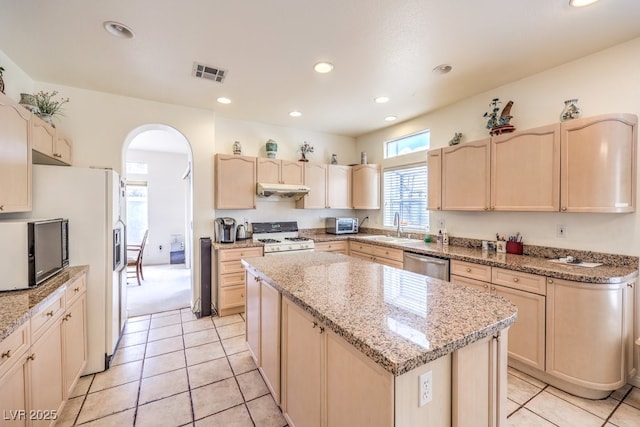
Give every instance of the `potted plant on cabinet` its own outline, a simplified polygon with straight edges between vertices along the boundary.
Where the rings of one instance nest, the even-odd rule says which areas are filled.
[[[52,93],[40,91],[34,95],[39,111],[39,115],[43,120],[52,125],[53,125],[52,120],[54,115],[58,114],[62,115],[61,109],[63,105],[69,102],[69,98],[62,98],[61,100],[57,101],[53,99],[59,92],[54,90]]]

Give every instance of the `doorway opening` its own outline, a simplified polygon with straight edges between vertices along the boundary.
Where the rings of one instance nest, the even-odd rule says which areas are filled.
[[[134,129],[126,138],[123,149],[123,175],[126,181],[127,246],[139,245],[146,234],[146,240],[141,261],[141,280],[135,274],[135,250],[131,251],[131,265],[127,268],[133,272],[127,275],[127,293],[126,304],[129,317],[193,307],[193,284],[192,187],[191,175],[192,151],[188,140],[175,128],[159,124],[149,124]]]

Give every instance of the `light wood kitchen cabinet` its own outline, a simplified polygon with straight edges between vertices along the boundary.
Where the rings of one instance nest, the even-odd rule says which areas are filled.
[[[66,311],[62,318],[64,378],[64,397],[66,400],[69,396],[86,365],[87,359],[87,340],[86,315],[86,277],[82,276],[68,286],[65,296],[66,302]]]
[[[27,426],[26,416],[21,418],[16,411],[26,409],[28,404],[27,383],[28,385],[28,365],[27,352],[30,346],[30,335],[29,322],[26,322],[4,340],[0,342],[0,402],[2,402],[0,409],[5,411],[3,423],[9,426]]]
[[[636,188],[637,116],[629,114],[610,114],[562,122],[561,130],[561,212],[635,212]]]
[[[491,138],[491,209],[499,211],[558,211],[560,202],[560,124],[556,124],[502,135]]]
[[[404,251],[400,249],[396,249],[382,246],[363,243],[355,241],[351,241],[349,244],[349,254],[354,257],[398,268],[403,268],[404,260]]]
[[[282,304],[283,310],[283,392],[282,409],[289,424],[297,426],[345,425],[387,426],[393,425],[394,413],[393,376],[348,344],[334,333],[325,329],[323,325],[285,297]],[[364,394],[367,398],[361,399]]]
[[[296,202],[296,208],[313,209],[325,209],[327,206],[327,164],[305,163],[304,170],[304,185],[308,186],[310,189],[309,193]]]
[[[321,242],[315,242],[315,246],[314,251],[332,252],[340,253],[348,256],[349,248],[349,242],[346,240],[337,240],[339,241]]]
[[[279,292],[256,276],[250,271],[246,271],[247,290],[246,331],[247,342],[250,352],[276,403],[280,404],[280,387],[281,371],[280,367],[281,355],[280,349],[281,341],[280,331],[281,303],[281,297]]]
[[[633,346],[633,325],[628,323],[633,309],[632,290],[636,283],[602,284],[591,284],[558,279],[547,279],[547,372],[567,382],[593,390],[615,390],[626,383],[629,375],[629,347]]]
[[[352,167],[352,207],[355,209],[380,209],[380,166],[375,164],[360,164]]]
[[[442,210],[479,210],[484,211],[490,209],[490,138],[478,141],[442,148]]]
[[[301,162],[282,160],[267,158],[257,158],[257,182],[264,183],[298,184],[304,184],[304,164]]]
[[[30,121],[31,113],[11,100],[5,95],[0,93],[0,213],[32,211],[32,182],[31,173],[32,156],[30,132]]]
[[[33,156],[33,163],[38,164],[61,165],[71,165],[72,161],[72,143],[70,138],[50,124],[41,119],[37,115],[32,115],[31,120],[31,128]]]
[[[256,158],[252,157],[235,155],[215,154],[215,209],[255,209],[256,187]]]
[[[427,210],[442,210],[442,148],[431,150],[427,151],[427,173],[428,175],[427,180],[428,187]]]
[[[350,166],[336,165],[327,165],[327,208],[336,209],[350,209],[353,207],[352,200],[352,169]]]
[[[258,257],[263,255],[262,247],[249,247],[247,248],[221,249],[216,250],[217,266],[216,282],[218,300],[217,303],[218,315],[223,316],[244,312],[245,308],[245,269],[241,262],[242,258]]]

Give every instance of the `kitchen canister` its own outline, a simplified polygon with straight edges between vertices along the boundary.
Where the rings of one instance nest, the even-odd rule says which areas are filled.
[[[361,151],[361,164],[367,164],[368,162],[367,157],[367,153],[363,151],[362,153]]]

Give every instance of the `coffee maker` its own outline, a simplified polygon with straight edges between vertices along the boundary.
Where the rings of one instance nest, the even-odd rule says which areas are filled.
[[[215,219],[215,241],[221,243],[234,243],[236,238],[236,231],[237,225],[235,219],[230,217],[221,217]]]

